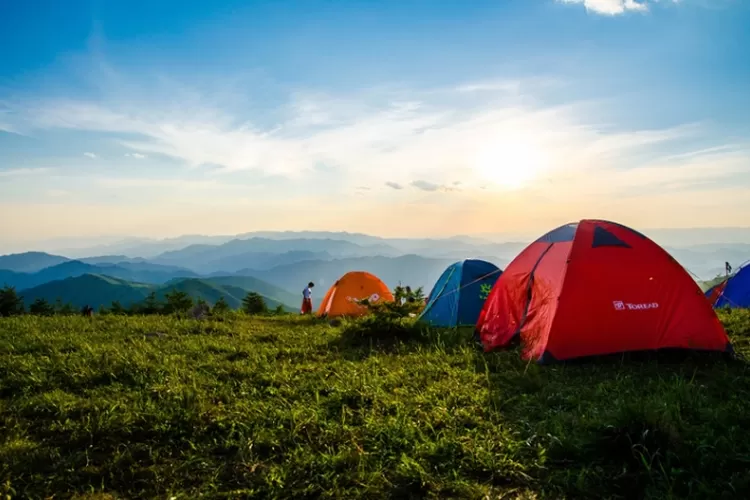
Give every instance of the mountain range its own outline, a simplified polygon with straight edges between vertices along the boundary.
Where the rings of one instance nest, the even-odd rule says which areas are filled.
[[[115,300],[125,308],[141,302],[153,291],[159,300],[164,301],[167,294],[176,291],[185,292],[195,300],[201,299],[213,306],[222,296],[231,308],[239,308],[244,297],[251,291],[261,294],[270,309],[279,306],[288,311],[299,310],[291,305],[296,299],[289,293],[274,286],[251,277],[226,277],[202,279],[195,278],[177,279],[162,285],[134,282],[108,276],[95,274],[84,274],[79,276],[53,281],[19,292],[27,306],[39,299],[43,299],[50,303],[60,300],[77,308],[88,305],[95,308],[102,306],[109,307]]]
[[[131,240],[112,245],[75,250],[75,257],[38,252],[30,252],[0,256],[0,284],[13,286],[28,298],[34,297],[57,298],[78,305],[96,301],[107,304],[121,296],[134,300],[153,291],[166,294],[170,289],[183,289],[210,302],[222,295],[232,304],[237,304],[248,291],[260,293],[270,302],[298,308],[302,288],[311,280],[317,284],[313,297],[315,306],[328,287],[347,271],[362,270],[376,274],[391,288],[399,284],[421,287],[427,292],[448,264],[466,258],[483,258],[503,268],[528,244],[524,241],[498,242],[483,238],[462,236],[440,239],[382,238],[361,233],[302,232],[264,232],[233,236],[188,236],[159,241]],[[745,242],[741,237],[750,231],[738,229],[739,236],[725,243],[718,240],[685,246],[665,247],[698,281],[708,280],[723,272],[725,260],[736,267],[750,259],[750,239]],[[667,241],[677,241],[683,233],[674,229]],[[98,294],[89,295],[88,289],[100,290]],[[706,229],[706,236],[720,234]]]

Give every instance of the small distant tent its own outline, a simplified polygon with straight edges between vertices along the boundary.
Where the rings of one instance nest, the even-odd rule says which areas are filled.
[[[393,301],[394,297],[386,285],[376,276],[370,273],[362,271],[353,271],[347,273],[334,283],[323,298],[317,314],[318,316],[331,318],[344,316],[355,317],[366,315],[368,311],[365,307],[359,304],[360,300],[367,299],[372,303]]]
[[[444,271],[431,290],[426,306],[418,319],[433,326],[442,327],[475,326],[485,301],[502,271],[494,264],[481,260],[467,259],[451,265]]]
[[[546,234],[527,247],[507,266],[486,301],[477,324],[477,332],[486,352],[507,345],[518,335],[523,346],[522,357],[542,362],[633,351],[643,351],[670,348],[731,352],[732,348],[724,328],[698,285],[666,251],[641,233],[616,223],[598,220],[584,220],[562,226]]]
[[[750,265],[746,264],[738,269],[734,274],[710,289],[705,294],[712,306],[716,308],[728,307],[731,308],[746,308],[750,307]]]

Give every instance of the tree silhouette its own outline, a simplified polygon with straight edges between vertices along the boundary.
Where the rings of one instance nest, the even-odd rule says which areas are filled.
[[[193,300],[186,292],[175,290],[165,295],[166,303],[164,309],[167,314],[188,312],[193,306]]]
[[[242,308],[245,313],[250,314],[260,314],[268,312],[267,306],[263,297],[259,294],[255,292],[249,292],[245,297],[242,302]]]
[[[157,314],[161,311],[162,307],[159,301],[156,296],[156,292],[151,292],[145,299],[142,306],[141,311],[144,314],[148,315]]]
[[[112,301],[109,312],[111,313],[109,314],[119,315],[123,315],[127,313],[126,309],[122,306],[120,302],[115,300],[116,301]]]
[[[223,296],[221,296],[214,305],[212,312],[215,314],[224,314],[230,311],[230,307]]]
[[[24,308],[23,297],[18,295],[14,287],[6,286],[0,292],[0,316],[10,316],[19,315],[24,313]]]
[[[43,316],[51,316],[55,314],[55,309],[53,305],[48,303],[46,299],[42,298],[38,298],[29,306],[29,311],[31,314]]]

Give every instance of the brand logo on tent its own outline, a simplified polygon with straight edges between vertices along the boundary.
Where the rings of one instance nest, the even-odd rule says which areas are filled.
[[[347,295],[347,300],[358,304],[363,300],[367,300],[371,303],[373,303],[377,302],[380,298],[379,294],[375,293],[368,297],[360,298],[359,298],[348,296]]]
[[[655,302],[651,303],[626,303],[622,301],[613,301],[613,305],[615,309],[619,311],[628,310],[647,310],[659,308],[659,304]]]

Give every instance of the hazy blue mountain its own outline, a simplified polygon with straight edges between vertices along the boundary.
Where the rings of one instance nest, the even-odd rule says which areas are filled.
[[[19,273],[31,273],[39,271],[45,268],[59,264],[70,260],[64,256],[54,255],[42,252],[26,252],[22,253],[5,255],[0,256],[0,269],[7,270]]]
[[[321,239],[302,239],[274,240],[262,238],[251,238],[243,240],[236,239],[217,246],[207,245],[192,245],[180,250],[167,252],[151,260],[155,263],[181,266],[198,272],[207,273],[222,271],[233,271],[245,268],[267,268],[274,264],[285,264],[303,260],[308,260],[317,256],[325,255],[335,258],[377,255],[399,255],[399,250],[384,244],[363,246],[343,240]]]
[[[69,303],[78,308],[88,305],[97,308],[101,306],[109,307],[114,300],[126,307],[141,302],[153,291],[162,301],[168,293],[176,290],[185,292],[195,300],[202,299],[212,305],[222,296],[232,308],[240,308],[241,301],[248,292],[252,291],[263,295],[269,307],[274,308],[279,305],[290,311],[298,310],[300,306],[282,302],[282,299],[293,300],[292,295],[260,280],[252,278],[235,277],[225,280],[220,278],[206,280],[194,278],[180,279],[161,285],[133,282],[104,275],[94,274],[86,274],[74,277],[51,282],[20,292],[27,306],[37,299],[42,298],[53,304],[59,299],[64,303]],[[264,291],[271,291],[276,297],[265,296]]]
[[[123,255],[102,255],[100,256],[87,257],[75,259],[85,263],[98,265],[103,264],[111,264],[134,263],[143,263],[148,261],[142,257],[133,258]]]
[[[94,265],[75,260],[70,260],[41,270],[34,273],[16,273],[8,271],[0,271],[0,286],[9,285],[21,290],[38,286],[42,284],[67,278],[81,276],[85,274],[98,274],[129,281],[157,284],[164,283],[175,278],[198,277],[196,273],[188,270],[145,263],[126,262],[116,265],[103,264],[99,265]]]
[[[27,307],[38,299],[43,299],[50,303],[54,303],[59,299],[64,303],[69,303],[78,309],[88,305],[97,308],[101,305],[109,306],[113,301],[119,301],[124,307],[142,301],[153,289],[153,285],[135,283],[107,276],[92,274],[83,275],[46,283],[20,292]]]
[[[704,280],[709,280],[725,272],[725,262],[729,262],[735,268],[750,260],[750,245],[740,244],[735,245],[729,244],[716,245],[712,243],[681,248],[667,247],[666,250],[692,274]]]
[[[222,258],[207,262],[199,269],[219,269],[208,274],[212,275],[223,275],[230,274],[242,269],[249,268],[260,270],[268,269],[279,265],[283,265],[308,260],[331,260],[333,257],[326,252],[292,251],[279,254],[267,252],[256,253],[250,252]]]
[[[300,296],[303,289],[310,280],[316,284],[313,302],[317,305],[329,287],[347,271],[365,271],[373,273],[386,283],[391,289],[400,283],[415,288],[421,286],[425,288],[425,294],[429,291],[446,267],[455,261],[450,259],[436,259],[426,258],[415,255],[407,255],[398,257],[363,257],[322,261],[304,261],[260,271],[256,270],[242,270],[238,274],[249,275],[288,290]]]
[[[19,276],[25,276],[25,273],[19,273],[3,269],[0,269],[0,287],[10,286],[19,289],[18,284]]]
[[[236,236],[183,235],[179,237],[163,239],[141,238],[129,238],[113,243],[104,244],[74,248],[68,247],[57,250],[58,253],[78,258],[86,258],[104,255],[122,255],[132,258],[152,258],[165,252],[182,249],[190,245],[207,243],[217,245],[236,238]]]

